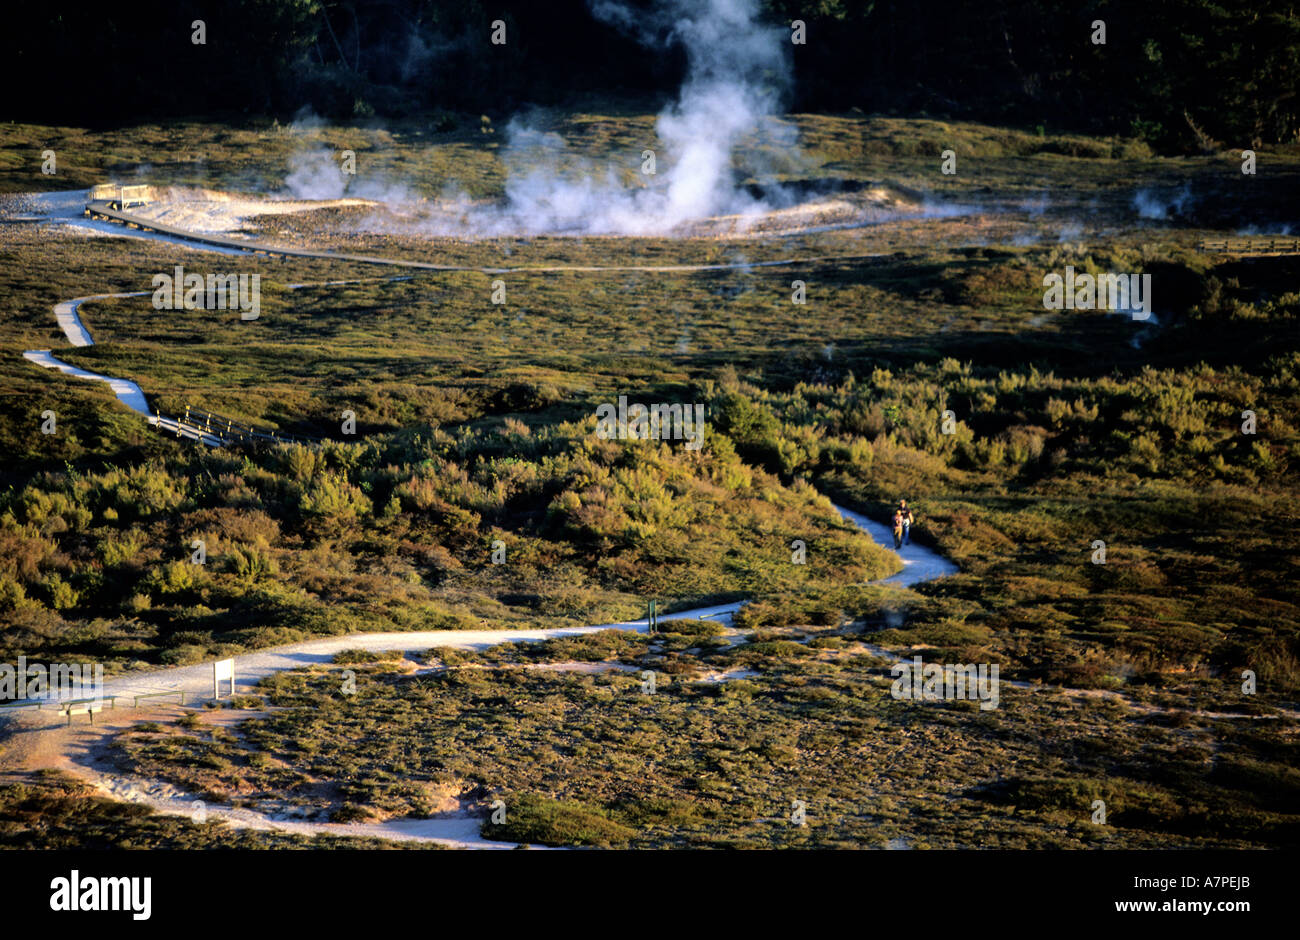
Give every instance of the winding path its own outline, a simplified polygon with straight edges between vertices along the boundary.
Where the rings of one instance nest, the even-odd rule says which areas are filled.
[[[166,815],[220,819],[235,827],[310,835],[332,835],[434,843],[457,848],[514,848],[511,843],[488,840],[480,832],[481,819],[464,811],[425,819],[394,819],[376,823],[328,823],[301,818],[292,807],[262,808],[205,805],[166,782],[134,778],[118,773],[100,758],[103,745],[83,739],[100,731],[79,725],[57,740],[56,748],[101,792],[114,798],[140,803]],[[236,656],[237,691],[250,692],[258,681],[279,671],[329,662],[343,650],[420,652],[438,648],[481,649],[505,642],[533,642],[609,629],[645,632],[648,623],[641,620],[570,628],[380,633],[321,638]],[[431,270],[494,273],[630,271],[704,271],[851,259],[809,258],[770,262],[672,266],[554,266],[531,268],[462,267],[297,249],[285,250],[256,243],[183,232],[145,221],[136,227],[129,217],[116,222],[84,218],[85,192],[46,196],[45,222],[88,228],[100,233],[158,241],[188,249],[238,255],[248,251]],[[188,700],[206,698],[211,688],[212,666],[208,664],[131,673],[105,681],[103,692],[128,702],[134,694],[185,691]],[[47,350],[30,350],[23,354],[31,362],[79,378],[108,383],[120,401],[153,423],[214,446],[221,443],[150,412],[144,393],[135,382],[90,372],[60,361]],[[956,564],[914,543],[898,552],[904,568],[880,583],[905,587],[958,573]],[[82,296],[56,305],[54,313],[71,346],[92,346],[93,339],[78,315],[80,305],[90,300],[146,295],[147,291]],[[3,714],[25,731],[40,732],[64,721],[55,711],[28,711]],[[853,511],[836,506],[842,518],[887,548],[893,543],[889,528]],[[662,615],[660,621],[707,618],[728,622],[743,601]],[[1118,693],[1106,692],[1102,697],[1119,700],[1140,711],[1165,712],[1161,707],[1132,702]],[[317,284],[292,284],[290,288],[343,285],[349,281],[330,281]],[[896,655],[879,647],[868,648],[883,659],[896,660]],[[1208,718],[1266,717],[1224,713],[1205,713]],[[1029,689],[1030,683],[1003,680],[1005,685]]]
[[[40,211],[28,220],[61,225],[98,233],[137,238],[229,255],[256,254],[363,263],[441,272],[470,272],[487,274],[592,273],[689,273],[865,259],[881,256],[877,253],[782,259],[771,261],[676,265],[550,265],[515,267],[495,267],[452,265],[270,245],[262,242],[187,231],[112,208],[105,202],[88,202],[89,190],[79,190],[35,195],[33,199]],[[73,377],[107,383],[120,401],[158,427],[212,446],[221,446],[221,441],[173,418],[150,411],[144,393],[135,382],[88,371],[59,360],[48,350],[26,350],[23,357],[42,367],[55,369]],[[83,296],[59,303],[55,308],[56,318],[72,346],[82,347],[95,344],[77,312],[80,305],[90,300],[145,296],[151,291],[137,291]],[[289,289],[347,284],[351,281],[331,281],[318,284],[292,284]]]
[[[160,782],[134,780],[97,765],[93,758],[82,766],[103,793],[148,805],[162,813],[194,817],[200,812],[241,827],[313,834],[333,834],[434,842],[456,847],[512,848],[512,844],[486,840],[478,833],[479,819],[463,814],[420,820],[395,820],[370,824],[339,824],[294,820],[288,816],[239,807],[197,807],[192,797]],[[261,679],[280,671],[329,662],[343,650],[418,652],[438,648],[480,649],[506,642],[535,642],[611,629],[645,632],[648,621],[640,620],[570,628],[372,633],[316,639],[236,656],[236,690],[250,692]],[[103,694],[128,702],[134,695],[164,692],[184,692],[188,701],[206,698],[212,686],[212,663],[131,673],[104,681]],[[34,363],[83,379],[106,382],[122,402],[155,424],[210,444],[221,443],[152,413],[137,383],[84,370],[56,359],[49,350],[28,350],[23,356]],[[293,254],[337,260],[360,260],[393,265],[495,273],[513,271],[700,271],[757,266],[750,263],[680,266],[560,267],[503,269],[447,267],[363,257],[297,251]],[[958,572],[955,564],[924,547],[913,543],[898,552],[904,569],[880,582],[905,587]],[[90,300],[148,295],[149,290],[78,297],[55,305],[55,317],[73,347],[93,346],[93,338],[78,315],[80,305]],[[115,228],[112,233],[231,253],[230,247],[207,244],[207,238],[185,239],[184,234]],[[661,615],[660,621],[712,618],[728,622],[744,601]],[[55,711],[30,710],[5,715],[29,731],[61,725],[64,719]],[[843,518],[888,548],[893,533],[885,526],[851,510],[835,507]],[[75,200],[63,200],[54,221],[72,225],[83,224],[68,208]],[[107,223],[86,220],[85,224],[100,232]],[[266,248],[249,243],[246,252]],[[294,284],[293,289],[319,285]],[[764,263],[775,266],[791,261]]]

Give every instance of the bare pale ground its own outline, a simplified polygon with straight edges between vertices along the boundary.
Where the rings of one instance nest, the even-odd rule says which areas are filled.
[[[0,760],[0,778],[14,779],[41,769],[60,769],[90,783],[101,795],[147,806],[160,814],[185,817],[198,822],[219,821],[236,828],[279,831],[311,837],[319,834],[435,843],[451,848],[514,849],[515,843],[490,841],[480,834],[481,818],[469,813],[451,793],[443,794],[439,813],[427,819],[391,819],[380,822],[322,823],[306,819],[304,810],[287,804],[244,807],[209,804],[165,781],[148,780],[114,771],[108,756],[113,736],[145,720],[174,721],[190,710],[178,706],[153,706],[141,708],[109,709],[97,715],[94,725],[75,719],[73,725],[57,724],[41,728],[25,728],[8,738]],[[200,711],[201,721],[206,725],[231,725],[264,713],[253,711]]]
[[[756,678],[762,675],[755,670],[743,668],[737,668],[725,671],[713,671],[698,680],[707,684],[718,684],[732,680]]]
[[[286,199],[210,189],[150,187],[149,202],[131,210],[132,214],[158,223],[203,234],[237,235],[246,233],[246,224],[257,217],[316,213],[322,210],[340,210],[329,214],[334,225],[358,232],[412,234],[443,232],[459,228],[466,213],[483,206],[424,200],[393,204],[352,197],[323,200]],[[715,216],[684,224],[670,234],[688,237],[747,237],[797,234],[827,228],[872,224],[889,219],[922,216],[932,212],[920,199],[882,183],[854,193],[815,197],[794,206],[742,214]]]
[[[322,200],[273,199],[262,196],[207,189],[149,187],[151,191],[148,204],[133,209],[132,213],[146,219],[177,228],[207,234],[239,235],[246,220],[256,216],[300,213],[323,209],[344,209],[356,207],[371,207],[379,205],[371,200],[352,198]]]
[[[86,218],[83,214],[89,195],[89,190],[69,190],[56,192],[19,194],[0,199],[0,221],[8,223],[27,222],[53,228],[59,235],[102,236],[134,238],[148,238],[191,251],[210,251],[230,255],[243,255],[242,251],[214,246],[199,246],[192,242],[159,234],[129,229],[116,223]],[[4,244],[5,235],[11,225],[0,225],[0,247]]]

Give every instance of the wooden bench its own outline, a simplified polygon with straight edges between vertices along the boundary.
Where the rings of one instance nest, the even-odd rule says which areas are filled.
[[[64,708],[64,713],[67,717],[69,727],[72,723],[72,719],[74,715],[84,714],[88,715],[90,723],[94,724],[93,714],[103,710],[103,703],[95,701],[87,701],[79,703],[69,703]]]
[[[141,699],[152,698],[174,695],[178,695],[180,703],[183,706],[185,702],[185,694],[183,690],[170,690],[164,691],[146,693],[135,694],[133,703],[134,707],[139,707],[139,703]]]
[[[13,708],[36,707],[39,711],[43,703],[39,700],[33,701],[20,701],[0,702],[0,708]]]

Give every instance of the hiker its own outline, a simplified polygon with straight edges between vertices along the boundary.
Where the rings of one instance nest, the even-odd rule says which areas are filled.
[[[901,508],[895,511],[893,518],[893,534],[895,550],[901,549],[904,529],[904,517]]]
[[[907,500],[900,500],[898,513],[901,517],[902,539],[902,544],[910,544],[910,527],[914,519],[912,511],[907,505]]]

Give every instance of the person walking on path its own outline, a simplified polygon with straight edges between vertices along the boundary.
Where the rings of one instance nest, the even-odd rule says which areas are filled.
[[[901,516],[902,538],[902,544],[910,544],[910,527],[914,519],[913,513],[907,505],[907,501],[904,499],[899,502],[898,516]]]
[[[894,546],[896,551],[901,548],[903,542],[904,530],[904,515],[901,508],[895,511],[892,522],[893,524],[893,532]]]

